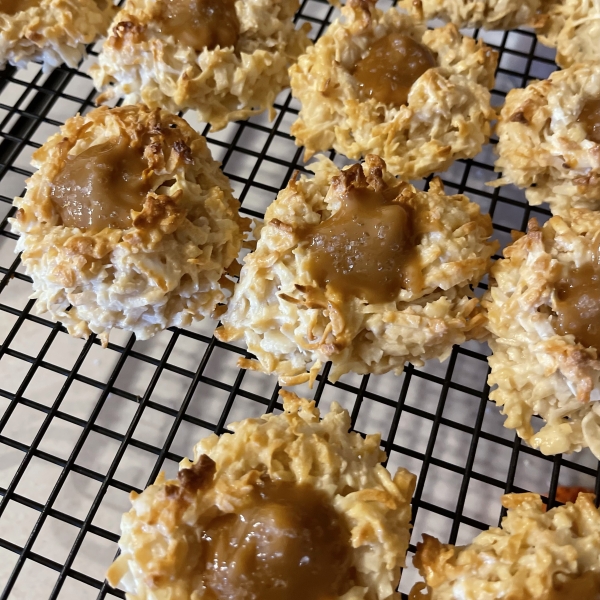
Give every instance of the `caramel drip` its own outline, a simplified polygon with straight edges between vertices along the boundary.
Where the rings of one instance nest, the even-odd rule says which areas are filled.
[[[217,47],[226,48],[235,46],[239,37],[240,26],[235,9],[235,0],[160,0],[162,9],[160,16],[160,30],[167,35],[173,35],[175,39],[199,52],[206,48],[211,50]]]
[[[353,296],[363,299],[370,303],[381,303],[395,301],[401,289],[408,289],[416,293],[422,288],[422,276],[416,249],[418,235],[416,231],[414,209],[394,201],[398,195],[398,189],[391,188],[381,193],[366,187],[359,188],[351,186],[340,195],[341,207],[336,213],[316,226],[305,229],[302,233],[308,252],[308,272],[321,288],[329,286],[346,297]]]
[[[353,75],[359,83],[360,93],[364,99],[373,98],[388,105],[399,106],[406,104],[410,90],[415,81],[428,70],[436,65],[436,59],[429,49],[409,36],[399,33],[391,33],[375,42],[365,57],[357,64]]]
[[[578,119],[578,122],[583,124],[587,134],[587,139],[600,145],[600,98],[595,98],[589,100],[585,103]]]
[[[116,140],[93,146],[76,156],[68,155],[63,168],[52,183],[50,197],[61,216],[62,224],[68,227],[99,230],[106,227],[127,228],[131,226],[131,210],[141,211],[146,196],[151,187],[150,179],[144,172],[148,167],[148,162],[143,155],[143,148],[132,148],[129,138],[122,136]]]
[[[600,574],[596,572],[588,572],[577,577],[569,579],[563,582],[559,583],[555,580],[554,588],[544,600],[600,600]]]
[[[12,16],[18,13],[38,5],[40,0],[0,0],[0,12],[7,15]]]
[[[350,536],[348,529],[324,494],[307,485],[266,480],[256,487],[251,505],[237,514],[227,514],[216,517],[207,527],[202,537],[205,562],[204,584],[211,600],[333,600],[347,592],[352,585],[351,569]]]
[[[579,268],[571,268],[566,277],[557,282],[555,287],[556,295],[555,310],[556,314],[555,329],[561,335],[573,334],[577,342],[585,346],[600,349],[600,265],[588,263]]]

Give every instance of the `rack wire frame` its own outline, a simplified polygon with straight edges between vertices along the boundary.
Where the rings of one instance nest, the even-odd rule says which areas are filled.
[[[123,591],[111,589],[98,573],[91,574],[76,564],[87,535],[107,541],[114,555],[118,538],[118,523],[96,524],[96,516],[113,492],[139,491],[154,480],[163,468],[173,470],[184,455],[173,445],[180,429],[190,424],[208,432],[222,433],[232,417],[281,410],[276,379],[263,377],[258,384],[246,385],[251,374],[237,368],[223,379],[214,363],[249,355],[241,346],[219,342],[212,334],[214,323],[198,328],[168,330],[159,351],[148,351],[130,335],[108,343],[117,358],[106,377],[96,377],[83,367],[100,345],[94,336],[79,345],[72,364],[66,366],[54,349],[69,336],[63,326],[32,314],[33,300],[12,301],[7,292],[15,282],[30,283],[13,251],[15,239],[7,219],[14,214],[10,189],[32,174],[19,158],[40,146],[37,136],[57,130],[63,121],[52,112],[60,104],[75,113],[92,109],[96,95],[83,69],[57,68],[46,76],[37,66],[24,72],[7,67],[0,79],[0,323],[0,420],[0,472],[8,454],[18,457],[8,476],[0,479],[0,561],[10,562],[0,600],[30,597],[17,585],[32,572],[30,566],[43,567],[54,573],[47,598],[125,598]],[[411,557],[420,533],[435,516],[443,520],[444,541],[456,543],[497,522],[502,515],[498,497],[505,492],[537,491],[546,494],[549,506],[554,505],[558,483],[583,483],[600,494],[600,471],[591,454],[544,457],[498,425],[497,410],[488,400],[486,347],[470,343],[454,349],[447,363],[417,369],[408,364],[402,377],[388,378],[384,387],[368,376],[343,378],[335,384],[328,382],[326,365],[309,395],[319,402],[328,397],[344,397],[354,428],[364,434],[371,414],[380,411],[381,444],[393,466],[408,465],[419,477],[412,505],[415,528],[409,551]],[[299,109],[287,90],[278,96],[274,123],[260,116],[228,127],[225,133],[212,134],[205,125],[201,130],[234,185],[245,215],[261,219],[265,207],[296,170],[304,170],[301,148],[295,148],[288,128]],[[530,217],[545,221],[550,213],[543,207],[529,207],[520,192],[510,188],[491,189],[477,182],[493,179],[493,155],[489,146],[477,159],[462,161],[441,176],[449,192],[467,194],[491,213],[496,237],[506,246],[512,229],[524,230]],[[524,87],[532,78],[545,77],[556,68],[551,52],[539,46],[531,31],[485,33],[475,30],[472,35],[483,38],[501,54],[493,103],[500,104],[510,87]],[[41,532],[50,518],[73,527],[75,532],[68,554],[61,558],[35,548]],[[57,507],[57,500],[71,475],[95,482],[96,490],[81,516]],[[303,0],[296,21],[310,23],[316,40],[337,13],[325,0]],[[151,455],[151,467],[140,485],[119,476],[120,465],[130,448]],[[20,489],[34,461],[58,472],[45,498]],[[3,533],[3,522],[11,504],[29,508],[36,516],[23,525],[23,539],[18,544]],[[92,440],[115,444],[116,451],[103,471],[81,463],[82,449]],[[65,455],[44,450],[44,441],[57,421],[78,429],[73,443]],[[139,438],[140,423],[150,413],[168,417],[170,424],[161,442],[152,443]],[[26,408],[40,418],[33,438],[23,441],[9,430],[14,412]],[[154,401],[154,393],[166,374],[183,378],[185,393],[172,404]],[[153,373],[137,393],[119,384],[121,374],[134,359]],[[472,511],[471,487],[491,489],[498,500],[491,519]],[[209,419],[189,411],[200,389],[221,393],[219,408]],[[98,419],[108,402],[114,399],[130,408],[126,428],[114,428]],[[58,377],[57,393],[46,399],[32,398],[28,390],[34,378]],[[87,414],[79,415],[64,398],[87,387],[97,395]],[[181,339],[202,348],[191,365],[180,366],[171,358]],[[24,372],[17,389],[5,385],[6,369],[18,363]],[[30,351],[27,346],[28,327],[43,331],[44,342]],[[449,476],[453,477],[449,503],[432,493]],[[264,171],[278,173],[280,186],[261,176]],[[6,90],[11,86],[19,91],[14,100],[6,104]],[[500,474],[486,467],[501,459],[505,457]],[[421,423],[415,440],[409,436],[410,423]],[[473,382],[463,374],[470,371],[484,373]],[[488,463],[478,460],[483,446],[487,447]],[[525,476],[519,477],[519,468],[529,463]],[[450,447],[453,443],[460,450],[458,460]],[[417,525],[421,514],[429,515],[422,526]],[[543,472],[538,489],[534,472]],[[400,588],[406,593],[408,586],[404,578]],[[265,200],[258,208],[253,198]]]

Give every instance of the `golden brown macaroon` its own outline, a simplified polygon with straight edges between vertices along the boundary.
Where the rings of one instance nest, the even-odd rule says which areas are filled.
[[[555,497],[556,501],[564,504],[568,502],[575,502],[580,494],[590,494],[594,495],[594,490],[592,489],[580,486],[561,486],[557,486]]]
[[[196,110],[202,120],[211,124],[213,130],[222,129],[230,121],[248,118],[269,108],[271,119],[275,114],[273,103],[277,95],[289,82],[287,70],[309,43],[304,28],[296,31],[292,18],[299,5],[299,0],[127,0],[113,21],[110,34],[102,49],[98,64],[89,71],[98,90],[105,90],[97,101],[104,102],[113,98],[124,97],[126,103],[142,101],[152,108],[161,107],[174,111]]]
[[[489,385],[498,387],[490,392],[490,398],[500,406],[507,418],[504,426],[516,430],[519,436],[546,455],[576,451],[588,446],[596,457],[600,457],[600,364],[598,357],[600,341],[600,213],[573,208],[570,222],[558,216],[551,218],[541,229],[535,220],[530,221],[528,233],[504,250],[504,260],[497,261],[492,268],[490,289],[482,301],[488,312],[488,328],[492,334]],[[533,429],[532,416],[537,414],[546,421],[538,432]]]
[[[502,505],[509,510],[500,527],[492,528],[478,535],[470,545],[459,547],[442,544],[435,538],[424,535],[422,543],[418,544],[414,561],[426,583],[417,583],[410,594],[410,600],[598,600],[600,596],[600,511],[595,507],[593,494],[580,494],[575,502],[548,511],[538,495],[530,493],[503,495]]]
[[[105,345],[112,327],[134,332],[142,340],[169,326],[184,326],[211,314],[217,303],[225,299],[222,287],[233,285],[226,277],[228,267],[232,269],[242,243],[244,225],[228,181],[213,160],[205,140],[182,119],[163,110],[136,105],[112,109],[101,107],[83,116],[73,117],[34,154],[32,164],[38,169],[28,181],[25,197],[15,199],[16,217],[11,220],[13,230],[21,235],[17,244],[26,273],[32,277],[37,313],[48,312],[52,319],[62,321],[73,336],[86,337],[92,332],[99,334]]]
[[[394,598],[409,541],[410,504],[416,477],[402,468],[392,477],[382,464],[386,457],[380,446],[380,436],[349,433],[350,417],[336,402],[321,421],[314,401],[304,400],[289,392],[281,391],[285,411],[280,415],[269,414],[230,425],[233,434],[213,435],[199,442],[194,449],[194,462],[184,459],[176,479],[166,481],[163,474],[141,494],[131,493],[132,509],[121,518],[120,554],[106,575],[112,586],[122,585],[132,600],[235,598],[282,600],[313,600],[319,598],[351,600],[384,600]]]
[[[525,88],[511,90],[507,96],[497,127],[499,141],[497,145],[498,159],[494,168],[502,173],[502,178],[489,184],[495,186],[511,183],[526,189],[525,193],[529,202],[535,206],[548,201],[553,214],[567,214],[570,207],[600,209],[600,63],[582,63],[552,74],[547,80],[535,81]]]
[[[545,15],[541,12],[546,0],[400,0],[399,5],[406,9],[412,17],[419,21],[423,21],[438,18],[462,28],[468,27],[498,30],[508,30],[523,26],[539,27],[545,20]]]
[[[292,93],[302,104],[298,119],[291,128],[297,144],[305,146],[305,161],[318,151],[332,148],[354,160],[373,152],[385,160],[391,173],[412,179],[445,169],[456,159],[476,156],[490,136],[490,119],[495,118],[495,112],[490,106],[490,89],[493,85],[498,54],[482,43],[461,35],[453,24],[430,31],[394,7],[383,13],[372,0],[350,0],[342,10],[342,18],[333,22],[322,37],[302,55],[290,70]]]
[[[596,0],[546,0],[546,19],[543,27],[538,33],[538,37],[542,43],[557,48],[556,61],[561,67],[565,68],[577,63],[588,61],[600,62],[600,46],[598,42],[600,34],[600,2]]]
[[[241,359],[240,366],[277,374],[283,386],[313,381],[324,362],[332,361],[329,377],[333,382],[345,373],[401,373],[406,360],[420,367],[429,358],[445,359],[455,344],[484,335],[484,315],[470,288],[486,274],[497,244],[488,240],[492,232],[491,219],[463,195],[445,196],[440,179],[434,179],[426,193],[389,175],[382,159],[370,154],[363,165],[355,164],[341,171],[324,156],[309,166],[315,177],[294,177],[267,210],[256,250],[245,258],[245,265],[217,335],[223,341],[243,339],[259,362]]]
[[[86,54],[84,47],[106,33],[115,9],[111,0],[0,0],[0,69],[4,68],[7,62],[18,67],[25,67],[29,61],[40,61],[45,72],[63,63],[74,69]]]

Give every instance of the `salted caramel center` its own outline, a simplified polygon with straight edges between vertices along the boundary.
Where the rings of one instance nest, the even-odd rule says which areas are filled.
[[[20,12],[36,6],[39,4],[40,0],[0,0],[0,12],[7,15],[12,16]]]
[[[394,302],[402,288],[417,292],[423,283],[416,249],[417,239],[413,209],[393,201],[398,197],[399,190],[391,187],[383,192],[377,192],[370,188],[349,186],[340,196],[341,206],[338,211],[318,225],[305,229],[302,234],[308,253],[308,272],[323,290],[328,285],[344,296],[354,296],[365,300],[370,303]]]
[[[600,574],[596,572],[588,572],[577,577],[569,579],[561,583],[555,582],[555,588],[548,596],[546,600],[600,600]]]
[[[365,57],[357,64],[353,74],[359,83],[360,93],[363,98],[374,98],[383,103],[396,106],[406,105],[410,90],[415,81],[429,69],[436,65],[436,60],[432,52],[425,46],[407,35],[399,33],[391,33],[375,42]]]
[[[600,97],[598,98],[590,99],[585,103],[578,119],[578,122],[582,123],[587,133],[587,139],[596,143],[600,144]]]
[[[256,489],[251,505],[238,514],[228,514],[215,518],[206,529],[203,538],[206,566],[204,584],[209,592],[209,598],[217,600],[327,600],[343,595],[352,585],[351,574],[350,535],[346,526],[323,494],[309,486],[286,482],[275,482],[268,480]]]
[[[579,268],[571,268],[566,277],[556,283],[556,317],[555,330],[561,335],[573,334],[577,342],[585,346],[595,348],[600,351],[600,267],[592,264],[587,264]]]
[[[239,35],[240,26],[235,9],[235,0],[161,0],[162,8],[160,23],[161,31],[168,35],[172,35],[183,44],[191,47],[199,52],[206,48],[211,50],[218,46],[224,48],[235,46]]]
[[[60,215],[64,226],[98,230],[108,227],[125,229],[131,226],[131,210],[140,211],[151,185],[148,174],[143,172],[148,168],[148,162],[143,155],[143,148],[131,147],[130,140],[123,136],[118,139],[94,146],[75,156],[69,155],[62,170],[52,183],[50,197]]]

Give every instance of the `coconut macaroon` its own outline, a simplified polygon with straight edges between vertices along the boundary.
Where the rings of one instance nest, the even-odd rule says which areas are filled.
[[[501,527],[492,528],[478,535],[469,545],[460,547],[442,544],[434,538],[424,534],[422,543],[418,544],[414,561],[426,583],[417,583],[410,594],[410,600],[496,600],[500,599],[555,600],[598,600],[600,596],[600,511],[595,507],[593,494],[580,494],[575,502],[547,511],[539,495],[525,493],[503,495],[502,504],[508,510]]]
[[[184,459],[176,479],[166,481],[162,473],[156,482],[139,495],[131,492],[132,508],[121,520],[120,555],[108,570],[107,579],[114,587],[120,583],[132,599],[143,600],[206,598],[267,598],[271,600],[314,600],[321,598],[351,600],[384,600],[394,597],[409,540],[410,504],[416,477],[402,468],[392,477],[382,464],[386,457],[380,446],[380,436],[349,433],[350,415],[335,402],[321,421],[315,403],[282,390],[284,413],[277,415],[269,414],[230,425],[233,434],[213,435],[199,442],[194,449],[194,462]]]
[[[304,29],[296,30],[292,18],[299,5],[299,0],[128,0],[114,19],[110,34],[103,47],[98,64],[89,70],[97,89],[106,91],[97,99],[100,103],[123,96],[126,103],[142,101],[152,108],[163,107],[175,112],[195,109],[202,120],[211,124],[213,130],[222,129],[230,121],[244,119],[269,109],[271,118],[275,115],[273,104],[276,96],[289,82],[287,69],[310,42]]]
[[[222,288],[233,285],[224,275],[238,264],[234,262],[242,243],[244,220],[238,216],[238,203],[232,195],[229,182],[212,158],[204,138],[197,134],[184,120],[165,111],[136,105],[112,109],[103,107],[72,118],[33,155],[33,166],[38,169],[27,183],[26,195],[14,201],[18,211],[11,224],[20,237],[15,250],[21,252],[25,272],[32,277],[37,312],[63,322],[73,336],[86,337],[93,331],[106,345],[111,328],[119,328],[134,332],[139,339],[145,339],[166,327],[187,325],[210,314],[225,298]]]
[[[355,164],[341,171],[323,155],[310,168],[315,176],[294,178],[267,210],[256,250],[245,258],[245,265],[217,335],[224,342],[244,338],[249,349],[259,361],[240,359],[240,366],[277,374],[283,386],[313,381],[325,361],[333,362],[328,376],[333,382],[346,372],[371,373],[401,372],[406,361],[421,367],[428,358],[447,358],[454,344],[485,335],[479,300],[473,296],[469,285],[476,285],[487,271],[497,244],[487,241],[492,231],[490,216],[480,214],[479,207],[464,196],[445,196],[440,179],[434,179],[425,193],[389,175],[382,159],[369,154],[364,165]]]
[[[543,0],[400,0],[399,5],[406,9],[415,19],[421,21],[439,18],[460,28],[468,27],[501,30],[508,30],[523,26],[539,27],[545,20],[545,16],[542,12]]]
[[[541,30],[539,30],[538,37],[543,44],[557,48],[556,61],[563,68],[568,67],[576,63],[587,61],[600,61],[600,48],[597,42],[600,32],[600,2],[596,0],[547,0],[547,17]]]
[[[342,10],[343,18],[333,22],[325,33],[298,61],[290,70],[292,93],[302,104],[298,119],[290,128],[297,144],[305,146],[305,161],[318,151],[332,148],[354,160],[371,152],[384,158],[391,173],[409,178],[417,178],[448,167],[456,159],[476,156],[490,136],[490,119],[495,118],[495,111],[489,106],[498,54],[482,43],[461,35],[453,24],[429,31],[395,8],[383,12],[376,8],[374,0],[350,0]]]
[[[600,209],[600,63],[585,63],[555,72],[546,80],[533,82],[524,89],[513,89],[508,93],[497,127],[498,138],[497,151],[499,155],[495,168],[502,173],[502,178],[489,184],[495,186],[511,183],[526,189],[527,200],[534,205],[547,201],[554,214],[566,214],[570,207]]]
[[[41,61],[45,72],[63,63],[74,69],[85,55],[85,46],[106,33],[115,11],[112,0],[0,0],[0,69],[4,68],[7,62],[18,67],[25,67],[29,61]]]
[[[530,221],[528,233],[504,250],[505,259],[497,261],[491,271],[491,287],[482,302],[488,311],[488,328],[492,334],[489,384],[499,386],[489,394],[507,417],[504,426],[517,430],[518,435],[546,455],[576,451],[587,446],[600,459],[600,375],[598,355],[600,345],[600,213],[573,208],[570,223],[558,216],[551,218],[541,229],[534,219]],[[534,431],[532,415],[540,415],[546,421],[539,431]]]

